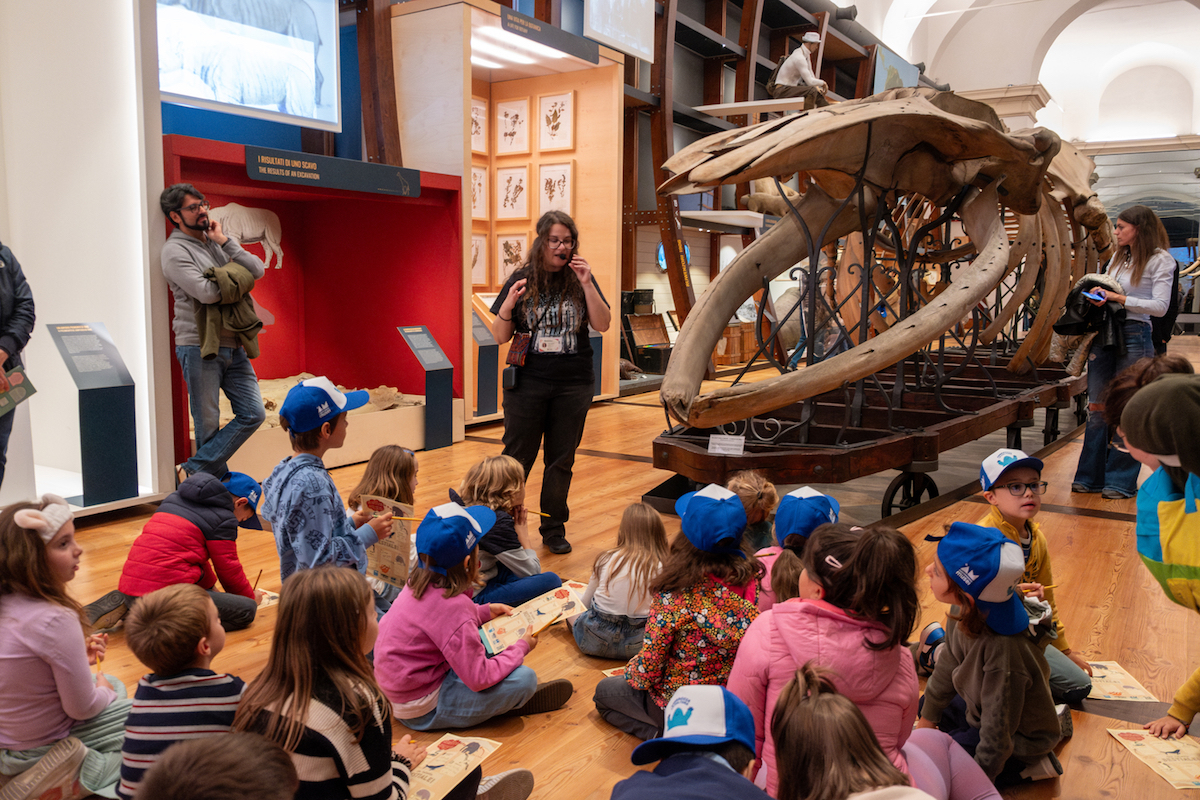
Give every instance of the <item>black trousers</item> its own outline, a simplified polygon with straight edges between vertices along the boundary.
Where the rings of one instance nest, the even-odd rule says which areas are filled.
[[[523,374],[519,376],[517,389],[504,389],[503,404],[505,429],[503,434],[504,452],[521,463],[527,479],[541,448],[544,467],[539,510],[550,516],[541,518],[540,530],[543,541],[565,536],[565,525],[569,518],[568,496],[572,478],[575,452],[581,440],[587,415],[593,397],[594,383],[572,384],[558,384],[530,378]]]

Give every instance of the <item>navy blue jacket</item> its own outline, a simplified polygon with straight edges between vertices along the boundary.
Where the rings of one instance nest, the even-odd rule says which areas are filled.
[[[10,356],[2,366],[6,372],[21,365],[20,353],[26,345],[33,331],[35,322],[35,310],[33,296],[19,263],[10,248],[0,243],[0,348]]]
[[[750,781],[727,766],[696,752],[686,752],[671,756],[661,761],[652,772],[639,772],[615,785],[611,796],[613,800],[751,800],[770,800],[769,796]]]

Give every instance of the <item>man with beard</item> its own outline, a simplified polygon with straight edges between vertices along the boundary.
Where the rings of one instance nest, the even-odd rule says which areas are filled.
[[[207,271],[233,262],[245,268],[256,280],[263,278],[264,266],[260,259],[244,250],[238,242],[224,234],[219,221],[209,218],[209,204],[202,193],[190,184],[182,183],[165,188],[160,197],[160,208],[176,228],[162,248],[162,268],[174,297],[173,328],[177,355],[187,386],[197,448],[196,453],[176,468],[177,483],[202,470],[222,479],[228,471],[227,460],[266,419],[256,375],[247,355],[231,331],[220,331],[220,347],[215,357],[203,358],[201,354],[201,335],[196,316],[202,305],[221,303],[221,293],[216,281],[204,277]],[[219,393],[223,391],[230,402],[236,417],[223,428],[219,425]]]

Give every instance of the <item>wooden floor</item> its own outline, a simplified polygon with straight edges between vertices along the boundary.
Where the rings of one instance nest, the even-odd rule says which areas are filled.
[[[1133,501],[1104,501],[1097,495],[1071,495],[1070,484],[1081,444],[1076,439],[1048,457],[1044,477],[1051,484],[1038,519],[1050,538],[1061,613],[1073,646],[1091,659],[1119,661],[1161,700],[1168,700],[1200,662],[1200,617],[1167,601],[1140,561],[1135,550]],[[635,771],[628,758],[637,741],[605,724],[597,716],[590,696],[603,670],[619,664],[581,655],[562,623],[551,626],[526,661],[543,679],[568,678],[575,684],[575,695],[565,708],[551,714],[507,720],[475,729],[474,733],[503,741],[503,747],[484,764],[488,774],[519,766],[533,770],[537,783],[534,798],[607,798],[614,783]],[[598,404],[592,409],[576,464],[569,535],[575,551],[562,557],[542,552],[543,566],[565,578],[587,580],[595,555],[612,545],[622,509],[668,477],[651,466],[651,441],[665,426],[656,395],[641,395]],[[1013,798],[1169,797],[1180,794],[1112,741],[1105,728],[1135,725],[1077,710],[1074,737],[1059,747],[1065,777],[1006,793]],[[115,588],[125,553],[154,507],[144,506],[99,519],[83,520],[78,538],[86,553],[72,591],[84,604]],[[501,451],[499,425],[469,429],[466,441],[445,449],[419,453],[418,514],[443,501],[472,463]],[[252,680],[263,667],[277,609],[268,607],[250,629],[232,634],[213,667]],[[976,522],[987,509],[975,495],[902,528],[918,549],[923,569],[935,547],[923,538],[955,520]],[[242,530],[239,543],[241,558],[251,581],[262,569],[261,587],[279,591],[278,561],[271,534]],[[144,670],[125,646],[120,629],[113,634],[104,668],[132,687]],[[946,608],[932,598],[922,578],[923,624],[944,617]],[[337,469],[332,474],[344,497],[362,474],[362,465]],[[1163,711],[1125,706],[1110,712],[1153,719]],[[1190,337],[1171,350],[1200,356],[1196,338]],[[533,506],[540,486],[540,463],[531,477],[529,496]],[[834,494],[864,492],[853,485],[822,487]],[[679,530],[678,519],[667,518],[669,536]],[[416,738],[426,745],[438,737],[430,733]]]

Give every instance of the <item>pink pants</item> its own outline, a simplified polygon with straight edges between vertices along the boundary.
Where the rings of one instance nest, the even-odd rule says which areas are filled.
[[[974,759],[948,735],[938,730],[921,728],[914,730],[902,749],[908,764],[913,786],[931,795],[938,800],[1000,800],[1001,795]]]

